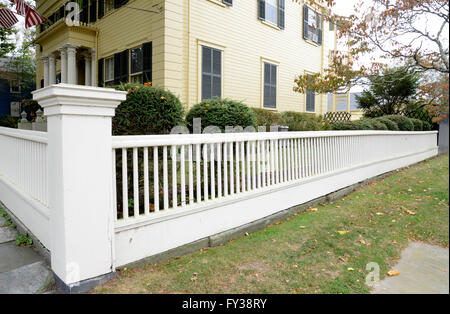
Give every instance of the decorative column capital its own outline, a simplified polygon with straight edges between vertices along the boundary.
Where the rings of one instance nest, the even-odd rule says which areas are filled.
[[[126,92],[111,90],[112,89],[65,84],[51,85],[47,88],[38,90],[32,92],[34,100],[38,101],[43,108],[46,116],[63,115],[92,116],[98,116],[111,117],[115,115],[115,109],[122,101],[126,100]]]

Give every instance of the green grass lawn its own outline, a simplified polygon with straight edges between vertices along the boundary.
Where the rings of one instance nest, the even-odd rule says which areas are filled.
[[[134,269],[120,269],[117,278],[95,289],[93,293],[367,293],[371,290],[365,285],[366,266],[370,261],[380,264],[382,278],[398,260],[408,241],[422,241],[448,248],[449,238],[449,158],[449,154],[412,166],[382,180],[363,187],[341,200],[318,207],[318,211],[310,211],[293,217],[285,222],[272,226],[243,238],[232,241],[220,247],[207,249],[165,262]]]

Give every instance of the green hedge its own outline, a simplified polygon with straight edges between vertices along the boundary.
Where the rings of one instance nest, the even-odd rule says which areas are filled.
[[[345,121],[337,122],[332,125],[333,130],[374,130],[374,127],[370,119],[360,119],[362,120],[350,121]]]
[[[173,127],[184,124],[184,109],[179,99],[170,91],[148,85],[136,84],[126,84],[114,88],[124,91],[128,91],[127,100],[123,102],[117,107],[115,116],[112,122],[113,135],[140,135],[163,134],[169,134]]]
[[[367,119],[367,122],[371,124],[373,130],[377,130],[386,131],[388,130],[388,127],[383,123],[378,120],[374,119]]]
[[[431,131],[433,127],[432,124],[426,121],[422,121],[423,125],[423,131]]]
[[[414,131],[423,131],[424,125],[423,121],[419,120],[420,119],[410,118],[413,123],[414,127]]]
[[[287,125],[285,120],[284,120],[279,112],[271,110],[262,109],[256,108],[251,108],[254,113],[256,118],[256,122],[258,126],[265,126],[268,131],[270,131],[270,127],[273,125],[283,125],[281,126]]]
[[[396,122],[400,131],[414,131],[414,124],[411,120],[411,119],[404,116],[398,115],[388,115],[384,117],[391,120],[392,121]]]
[[[376,118],[363,118],[359,120],[355,121],[347,121],[332,123],[333,130],[375,130],[406,131],[423,131],[421,130],[429,131],[432,127],[430,123],[417,119],[412,119],[404,116],[398,115],[389,115]]]
[[[399,131],[399,127],[398,127],[397,123],[387,118],[383,117],[377,117],[379,118],[375,118],[374,120],[379,122],[385,125],[387,129],[387,130],[394,131]]]
[[[193,130],[193,118],[201,118],[202,132],[205,127],[212,126],[218,126],[223,132],[228,125],[232,127],[239,126],[245,128],[249,126],[257,128],[257,120],[254,111],[241,102],[228,99],[222,99],[214,98],[216,99],[206,100],[192,107],[189,111],[186,117],[186,124],[191,131]]]
[[[20,119],[21,118],[17,118],[9,116],[0,116],[0,127],[17,128],[18,128],[18,123]]]
[[[281,116],[285,122],[286,125],[289,126],[289,131],[312,131],[331,130],[332,128],[330,124],[321,116],[316,116],[315,114],[303,113],[289,111],[281,113]]]

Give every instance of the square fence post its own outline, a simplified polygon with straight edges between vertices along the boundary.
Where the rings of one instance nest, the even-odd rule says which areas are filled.
[[[114,222],[112,200],[112,118],[119,103],[126,99],[126,92],[121,92],[110,89],[64,84],[50,86],[33,92],[33,99],[39,102],[44,109],[48,125],[48,167],[51,243],[51,265],[58,287],[64,292],[69,293],[86,292],[96,285],[114,276],[115,272],[113,257]]]

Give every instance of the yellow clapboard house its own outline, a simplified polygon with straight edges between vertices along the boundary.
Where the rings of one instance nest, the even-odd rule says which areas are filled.
[[[283,111],[311,112],[324,115],[328,109],[328,95],[300,94],[293,91],[295,77],[299,74],[322,72],[327,66],[330,50],[335,49],[336,37],[334,26],[322,18],[326,11],[325,7],[311,7],[288,0],[75,0],[80,9],[80,25],[70,25],[66,21],[72,9],[67,0],[36,0],[37,10],[49,19],[49,23],[38,28],[36,41],[38,57],[37,88],[61,82],[65,83],[96,86],[107,86],[125,82],[152,82],[154,86],[164,87],[175,93],[187,107],[213,97],[229,98],[242,101],[250,106]]]

